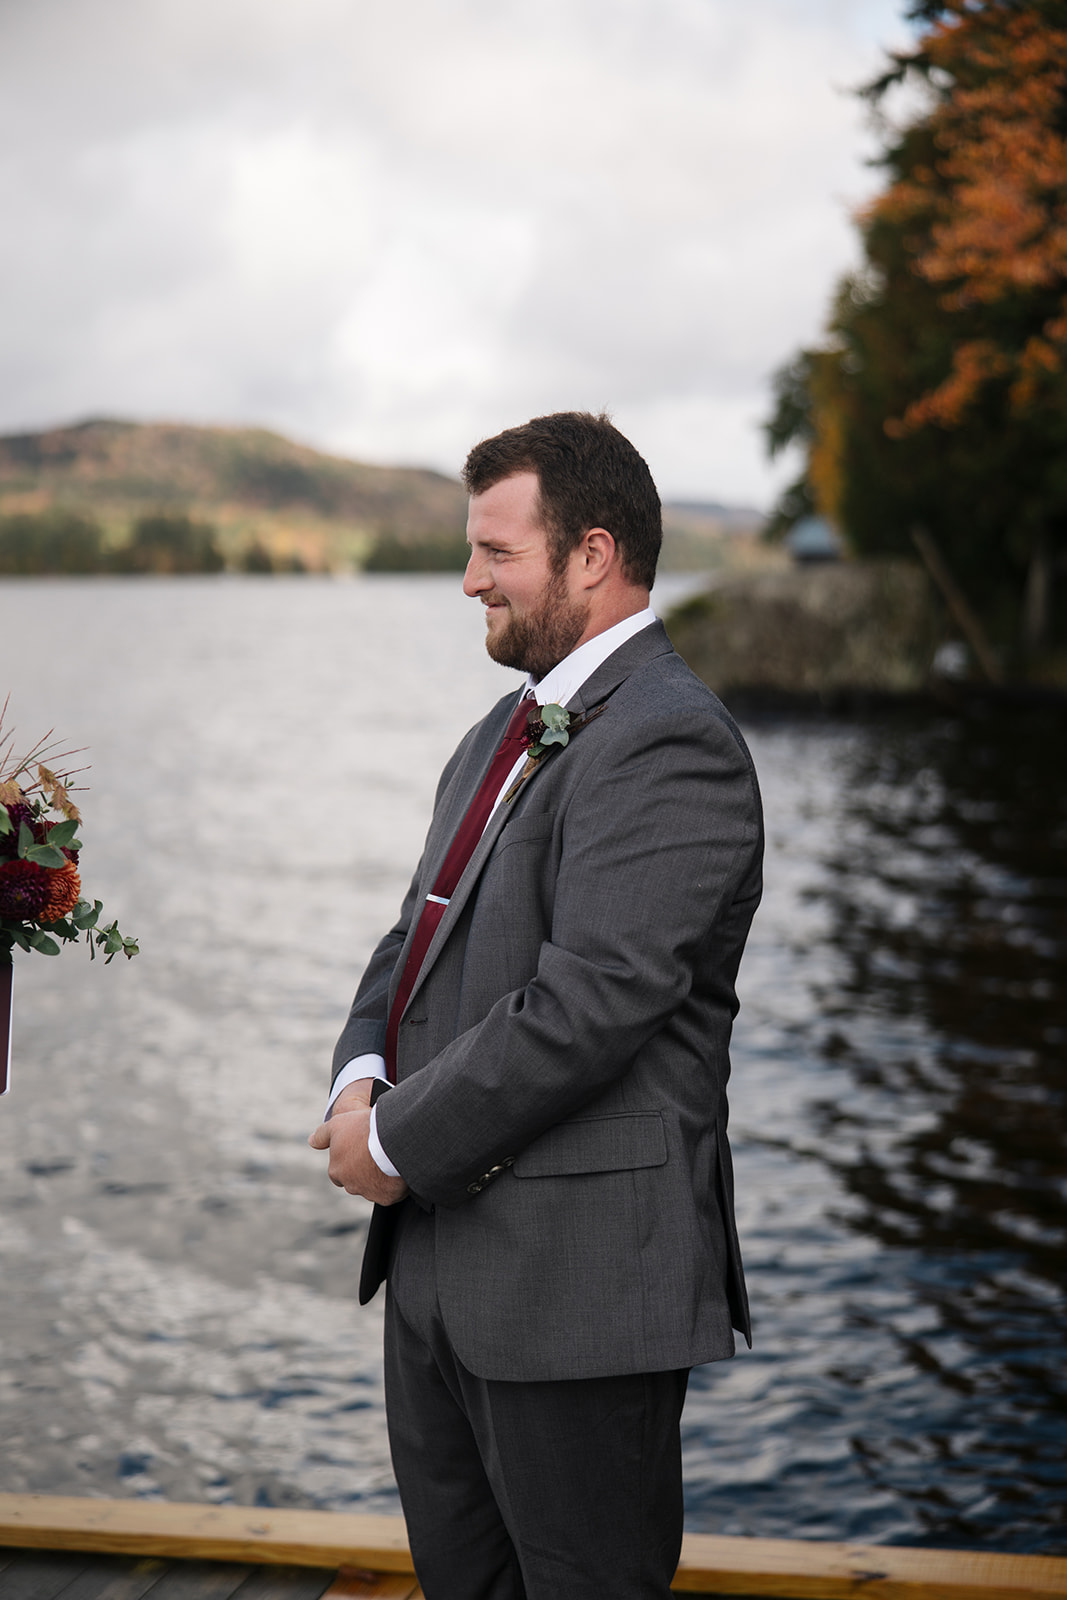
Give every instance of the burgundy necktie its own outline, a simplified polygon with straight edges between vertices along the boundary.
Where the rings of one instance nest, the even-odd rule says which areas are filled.
[[[415,984],[427,951],[444,911],[483,832],[497,796],[508,774],[523,750],[529,711],[536,701],[528,695],[521,700],[513,713],[500,745],[454,837],[430,895],[425,900],[388,1020],[385,1055],[387,1075],[391,1084],[396,1082],[397,1043],[400,1019]]]

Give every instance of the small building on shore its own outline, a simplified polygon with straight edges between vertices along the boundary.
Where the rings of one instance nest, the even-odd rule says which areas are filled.
[[[827,518],[817,515],[800,518],[785,537],[785,545],[794,561],[799,564],[806,564],[841,560],[843,547],[839,533]]]

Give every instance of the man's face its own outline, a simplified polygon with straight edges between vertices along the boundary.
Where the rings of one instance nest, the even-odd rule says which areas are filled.
[[[575,563],[572,557],[559,573],[553,570],[547,535],[539,519],[539,480],[534,472],[523,472],[506,478],[483,493],[471,497],[467,529],[471,552],[463,584],[465,594],[481,599],[486,611],[486,647],[491,658],[500,664],[530,673],[538,682],[579,643],[590,615],[588,602],[574,580]]]

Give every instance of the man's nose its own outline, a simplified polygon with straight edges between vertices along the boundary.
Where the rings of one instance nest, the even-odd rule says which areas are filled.
[[[487,566],[484,559],[480,558],[477,551],[472,550],[465,570],[463,582],[463,591],[468,597],[475,598],[491,586],[488,576]]]

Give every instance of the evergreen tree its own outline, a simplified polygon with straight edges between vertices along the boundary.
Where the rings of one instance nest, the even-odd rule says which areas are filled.
[[[116,570],[124,572],[168,574],[211,573],[222,570],[225,562],[215,542],[215,530],[211,524],[198,522],[185,515],[159,512],[139,517],[134,524],[129,542],[115,553],[113,564]]]
[[[99,525],[89,517],[59,508],[44,511],[16,513],[0,516],[0,575],[79,574],[98,572],[103,569],[102,534]]]

